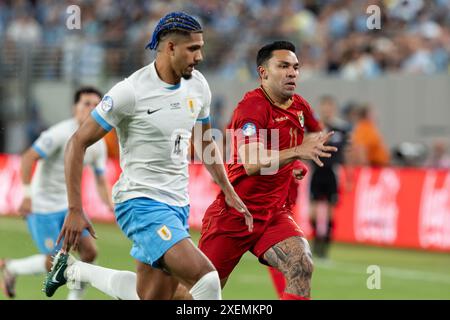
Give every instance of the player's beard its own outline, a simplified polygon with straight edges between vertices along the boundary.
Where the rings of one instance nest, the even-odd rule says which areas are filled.
[[[195,65],[197,64],[191,64],[193,65],[189,65],[185,70],[183,70],[181,75],[183,79],[188,80],[192,78],[192,74],[195,69]],[[192,67],[192,70],[189,71],[189,68]]]
[[[186,80],[188,80],[192,78],[192,73],[182,73],[182,78]]]

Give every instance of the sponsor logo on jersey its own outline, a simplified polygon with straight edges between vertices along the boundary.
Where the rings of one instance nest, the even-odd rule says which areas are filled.
[[[249,123],[244,124],[243,128],[242,126],[243,135],[246,136],[252,136],[256,134],[256,127],[253,123],[247,122]]]
[[[172,110],[176,109],[180,109],[180,102],[176,102],[174,103],[170,103],[170,109]]]
[[[280,117],[273,119],[277,122],[279,122],[283,121],[288,120],[288,117],[286,116],[282,116],[284,117]]]
[[[101,107],[104,112],[109,112],[113,107],[113,101],[112,97],[108,96],[105,96],[102,101],[101,106]]]
[[[159,108],[159,109],[152,110],[148,109],[147,112],[148,116],[149,115],[162,109],[163,108]]]
[[[300,111],[298,114],[299,121],[302,128],[304,127],[304,118],[303,111]]]
[[[169,241],[172,237],[171,231],[170,231],[166,225],[162,226],[157,232],[159,236],[160,236],[162,240]]]

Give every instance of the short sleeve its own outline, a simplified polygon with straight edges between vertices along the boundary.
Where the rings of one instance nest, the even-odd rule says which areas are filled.
[[[202,107],[198,115],[197,120],[203,123],[209,122],[210,118],[210,111],[211,99],[212,95],[207,81],[203,77],[203,86],[204,90],[203,96]]]
[[[39,154],[41,158],[46,158],[50,156],[55,152],[65,145],[66,140],[66,136],[59,126],[54,126],[43,132],[41,134],[37,140],[33,143],[32,148]]]
[[[303,101],[303,102],[305,106],[305,125],[306,129],[310,132],[317,132],[322,130],[322,126],[321,125],[317,119],[314,112],[309,104],[309,103],[304,100]]]
[[[133,88],[129,81],[125,79],[117,84],[104,96],[102,100],[92,112],[91,115],[100,126],[102,126],[105,131],[110,131],[112,128],[117,126],[122,120],[124,118],[131,115],[134,111],[135,107],[135,97]]]
[[[96,143],[99,143],[93,162],[91,165],[94,171],[97,176],[101,176],[104,175],[106,167],[107,157],[107,151],[106,146],[104,140],[101,140]]]
[[[241,101],[235,111],[233,118],[234,120],[232,125],[236,135],[238,144],[239,146],[243,143],[247,144],[253,142],[265,142],[265,137],[264,130],[267,130],[269,117],[268,109],[263,100],[257,97],[253,97]]]

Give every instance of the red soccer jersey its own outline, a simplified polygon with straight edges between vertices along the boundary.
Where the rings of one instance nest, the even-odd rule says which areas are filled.
[[[294,161],[278,169],[276,174],[248,176],[242,164],[238,162],[238,147],[244,143],[259,141],[265,143],[266,149],[276,149],[276,141],[271,138],[277,136],[274,130],[278,130],[278,150],[282,150],[291,148],[301,144],[305,131],[320,131],[321,127],[316,119],[310,106],[301,96],[295,94],[291,105],[285,110],[272,104],[261,87],[245,94],[244,98],[240,101],[234,112],[229,128],[236,132],[232,147],[233,151],[232,163],[227,165],[228,176],[237,193],[244,202],[255,219],[265,220],[269,218],[271,210],[281,207],[286,201],[293,177],[292,173]],[[267,135],[262,130],[266,129]]]

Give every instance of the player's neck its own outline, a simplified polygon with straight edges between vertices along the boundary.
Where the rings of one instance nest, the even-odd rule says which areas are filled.
[[[168,84],[174,85],[179,83],[181,79],[181,77],[177,76],[173,69],[171,68],[170,64],[157,57],[155,61],[155,69],[158,76],[162,81]]]
[[[280,108],[285,109],[289,108],[292,103],[292,98],[287,99],[283,97],[278,96],[272,91],[271,91],[269,87],[261,85],[261,88],[268,100],[274,105]]]

